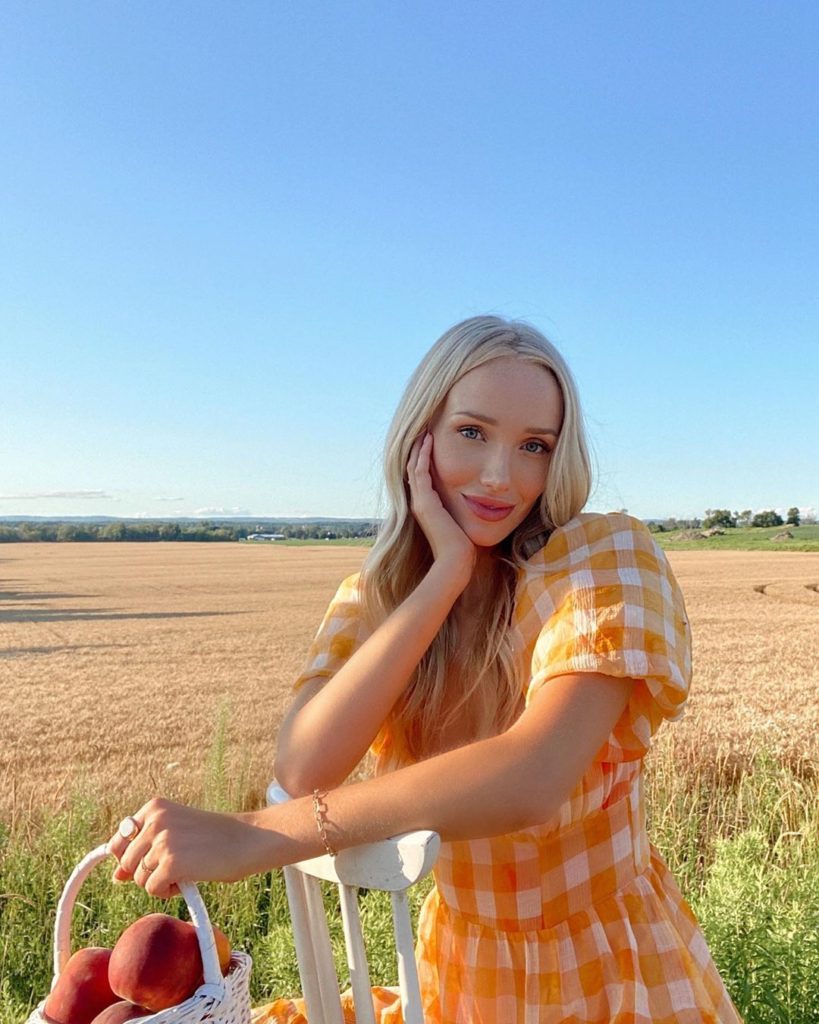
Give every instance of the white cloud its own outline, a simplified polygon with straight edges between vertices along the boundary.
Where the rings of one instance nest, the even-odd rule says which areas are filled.
[[[177,503],[186,500],[182,497],[166,496],[156,496],[153,500],[161,502]]]
[[[67,491],[35,492],[24,494],[16,494],[10,495],[4,494],[0,495],[0,500],[30,500],[53,499],[87,499],[96,500],[101,499],[118,501],[113,495],[101,490],[93,491]]]
[[[247,516],[252,515],[251,511],[245,508],[237,507],[225,508],[227,507],[205,507],[194,510],[193,515],[199,517],[207,517],[218,516],[222,517],[241,516]]]

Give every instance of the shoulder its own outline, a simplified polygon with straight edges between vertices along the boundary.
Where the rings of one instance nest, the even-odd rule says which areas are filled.
[[[541,570],[558,571],[562,567],[575,566],[585,561],[596,562],[608,552],[644,550],[655,556],[661,553],[647,527],[639,520],[625,513],[613,512],[609,513],[581,513],[563,525],[555,528],[544,545],[528,559],[524,566],[531,572]]]
[[[357,600],[360,596],[362,584],[362,575],[359,571],[342,580],[336,593],[336,599],[340,599]]]
[[[360,573],[355,573],[342,580],[330,602],[325,617],[325,621],[332,619],[344,619],[357,617],[362,600],[362,582]]]
[[[623,603],[655,603],[655,594],[663,604],[682,600],[670,565],[645,524],[624,513],[582,513],[553,531],[545,544],[520,567],[516,597],[519,615],[527,619],[533,609],[540,619],[549,618],[558,608],[569,609],[579,604],[597,607]]]

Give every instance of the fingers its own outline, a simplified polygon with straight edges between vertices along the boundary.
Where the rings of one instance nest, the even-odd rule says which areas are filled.
[[[164,858],[154,868],[150,863],[151,857],[141,859],[134,877],[134,881],[148,892],[152,896],[159,898],[166,899],[179,894],[179,888],[171,879],[171,862],[169,858]]]
[[[129,847],[138,837],[144,826],[143,808],[135,814],[127,816],[122,819],[116,831],[107,844],[109,851],[119,862]]]
[[[412,483],[412,478],[416,470],[419,454],[426,437],[426,433],[416,438],[411,447],[407,463],[407,467],[406,476],[408,481]]]
[[[109,842],[108,849],[119,862],[113,874],[113,879],[118,882],[132,880],[152,895],[163,898],[178,893],[178,888],[169,876],[170,866],[169,858],[163,855],[164,839],[161,834],[165,805],[164,801],[155,799],[145,805],[133,815],[125,819]],[[133,832],[133,822],[138,826],[138,830]]]
[[[431,432],[426,432],[422,440],[418,455],[417,470],[421,472],[429,472],[431,462],[431,458],[433,438]]]
[[[417,498],[419,489],[425,486],[432,487],[431,472],[432,434],[428,431],[416,439],[412,446],[407,469],[407,478],[412,496]]]

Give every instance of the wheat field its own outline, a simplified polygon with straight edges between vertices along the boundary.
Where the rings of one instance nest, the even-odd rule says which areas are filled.
[[[360,547],[174,543],[148,544],[9,544],[0,549],[0,716],[4,726],[0,755],[0,821],[45,813],[87,790],[111,805],[160,793],[180,798],[198,791],[219,722],[226,728],[225,766],[248,800],[258,799],[271,773],[277,727],[310,641],[340,579],[359,568],[367,550]],[[663,732],[685,760],[748,759],[762,746],[791,759],[816,759],[819,747],[819,553],[681,552],[668,554],[684,590],[695,641],[695,680],[686,717]]]

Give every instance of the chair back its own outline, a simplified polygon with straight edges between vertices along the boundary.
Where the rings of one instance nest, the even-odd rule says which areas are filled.
[[[358,890],[364,888],[390,892],[397,958],[398,978],[404,1024],[423,1024],[418,977],[414,956],[414,944],[407,898],[407,889],[428,874],[434,865],[440,846],[439,834],[429,831],[415,831],[373,844],[342,850],[334,857],[323,855],[288,866],[283,869],[301,983],[310,1024],[344,1024],[338,982],[319,880],[331,881],[338,886],[345,944],[357,1024],[375,1024],[367,957],[358,906]],[[291,798],[274,779],[266,791],[269,805],[285,802]]]

